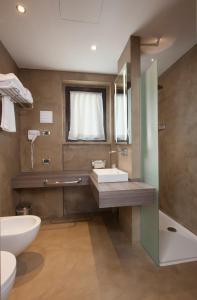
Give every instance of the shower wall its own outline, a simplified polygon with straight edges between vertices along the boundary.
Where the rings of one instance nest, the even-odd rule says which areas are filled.
[[[160,78],[159,82],[163,87],[159,93],[159,123],[166,123],[166,130],[159,130],[159,151],[160,155],[159,159],[160,169],[160,208],[167,214],[192,231],[197,235],[197,219],[196,215],[197,209],[197,44],[191,50],[166,71]]]
[[[130,63],[131,69],[130,68],[131,83],[132,89],[131,87],[132,108],[131,115],[132,141],[132,145],[118,145],[119,148],[128,148],[128,156],[117,155],[117,160],[119,168],[128,172],[130,178],[140,178],[140,117],[140,52],[140,38],[136,36],[131,36],[128,41],[119,58],[118,63],[118,73],[120,72],[125,63]],[[133,242],[139,241],[140,237],[140,207],[125,207],[123,208],[119,208],[119,222],[122,229],[129,240]]]
[[[13,200],[13,192],[11,188],[11,178],[16,175],[19,171],[19,138],[18,134],[19,126],[18,118],[19,112],[15,105],[17,132],[15,133],[10,133],[0,130],[0,216],[13,215],[15,210],[15,206]],[[0,73],[13,73],[17,74],[18,69],[15,63],[3,45],[0,40]],[[0,102],[0,110],[1,108],[1,100]]]

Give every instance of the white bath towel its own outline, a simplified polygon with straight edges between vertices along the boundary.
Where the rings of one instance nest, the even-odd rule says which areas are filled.
[[[10,74],[0,74],[0,93],[2,90],[2,94],[5,95],[7,90],[7,94],[9,91],[9,90],[16,96],[17,96],[18,101],[24,103],[33,103],[33,99],[31,93],[28,89],[24,87],[20,80],[12,73],[8,73]],[[13,99],[11,100],[16,100],[14,99]],[[10,94],[9,95],[10,97]]]
[[[16,126],[15,117],[14,104],[11,100],[9,96],[2,96],[2,109],[1,124],[1,128],[6,131],[11,132],[16,132]]]

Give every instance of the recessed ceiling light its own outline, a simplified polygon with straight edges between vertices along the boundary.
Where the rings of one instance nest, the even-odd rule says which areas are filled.
[[[21,4],[18,4],[16,7],[17,11],[21,14],[24,14],[26,11],[25,7]]]
[[[97,47],[96,45],[92,45],[91,48],[92,51],[96,51]]]
[[[151,58],[151,62],[154,62],[154,58]]]

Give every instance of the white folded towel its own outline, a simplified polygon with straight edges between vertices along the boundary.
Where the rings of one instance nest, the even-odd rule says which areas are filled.
[[[23,85],[20,81],[13,73],[8,73],[10,74],[0,74],[0,91],[2,90],[4,95],[6,92],[6,90],[13,89],[14,89],[18,98],[22,97],[21,98],[21,102],[26,103],[33,103],[33,99],[30,91],[26,88]],[[14,100],[13,98],[12,100]]]
[[[11,132],[16,132],[16,126],[15,117],[14,104],[11,100],[9,96],[2,96],[2,109],[1,124],[1,128],[6,131]]]

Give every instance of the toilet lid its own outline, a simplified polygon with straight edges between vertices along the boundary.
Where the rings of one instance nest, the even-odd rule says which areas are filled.
[[[5,251],[0,251],[1,267],[1,287],[3,287],[13,274],[15,272],[16,266],[16,259],[14,255],[9,252]]]

